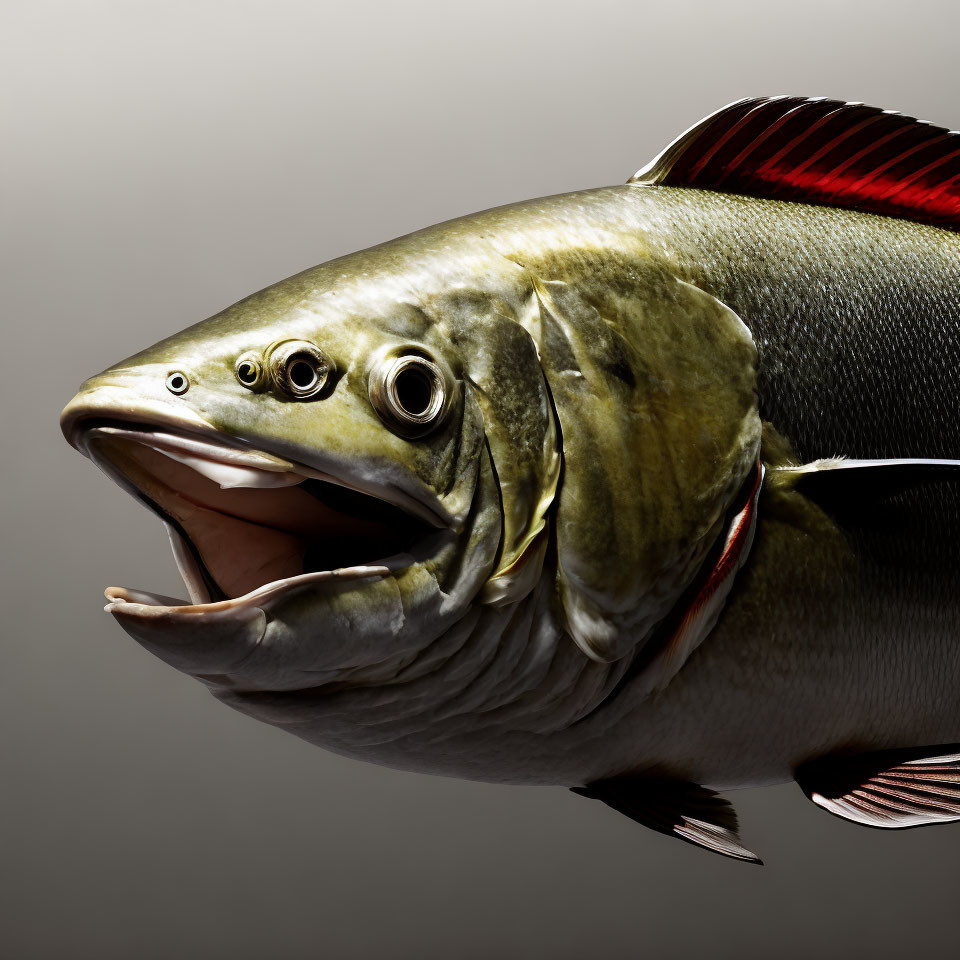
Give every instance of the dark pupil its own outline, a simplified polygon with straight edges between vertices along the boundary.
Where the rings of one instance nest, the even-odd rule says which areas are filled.
[[[177,375],[171,378],[171,386],[175,389],[179,390],[183,387],[184,383],[183,376]]]
[[[251,383],[255,381],[256,377],[256,370],[252,363],[246,362],[241,364],[239,371],[239,375],[242,382],[247,383]]]
[[[312,365],[303,360],[297,360],[289,367],[289,378],[294,385],[300,388],[307,388],[313,386],[317,379],[317,375]]]
[[[407,367],[396,375],[395,386],[397,399],[402,408],[408,413],[415,416],[422,415],[429,407],[433,392],[431,379],[420,370],[414,367]]]

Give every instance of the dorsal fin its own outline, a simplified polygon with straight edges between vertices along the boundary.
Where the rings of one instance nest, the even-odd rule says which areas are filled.
[[[627,182],[690,187],[869,211],[960,231],[960,133],[890,111],[825,98],[780,97],[748,98],[730,104],[689,129]]]

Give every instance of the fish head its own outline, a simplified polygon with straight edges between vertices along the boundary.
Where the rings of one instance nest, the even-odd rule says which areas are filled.
[[[109,588],[107,608],[133,637],[172,666],[215,685],[256,690],[288,690],[350,680],[366,683],[387,679],[464,614],[496,569],[502,530],[501,501],[486,441],[483,412],[454,344],[420,306],[383,276],[365,277],[365,263],[346,270],[335,263],[273,286],[87,380],[62,413],[61,425],[67,440],[163,520],[189,594],[189,602],[124,588]]]

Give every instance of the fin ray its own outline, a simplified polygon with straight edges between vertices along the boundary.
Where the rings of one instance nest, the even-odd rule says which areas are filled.
[[[767,475],[772,485],[784,484],[794,486],[806,495],[829,509],[845,508],[859,510],[866,506],[925,484],[960,481],[960,460],[911,458],[863,460],[837,458],[819,460],[798,466],[776,466],[769,469]]]
[[[960,230],[960,134],[912,117],[858,103],[819,98],[781,96],[739,99],[690,128],[627,182],[649,185],[682,186],[861,210]]]
[[[808,797],[820,807],[837,816],[863,825],[891,829],[899,829],[960,820],[960,755],[933,753],[944,748],[933,747],[922,751],[931,755],[908,759],[902,751],[898,754],[887,752],[860,757],[834,756],[812,762],[798,769],[796,779]]]
[[[729,802],[706,788],[688,782],[641,776],[616,778],[594,782],[584,787],[572,788],[573,792],[602,802],[633,820],[658,832],[672,836],[715,853],[742,861],[761,864],[761,860],[743,845],[739,836],[736,812]]]

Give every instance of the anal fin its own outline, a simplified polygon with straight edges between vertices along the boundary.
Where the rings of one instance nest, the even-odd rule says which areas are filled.
[[[796,780],[808,797],[819,806],[838,817],[867,826],[889,829],[899,829],[960,820],[960,744],[909,751],[885,752],[856,756],[834,755],[804,764],[796,773]]]
[[[600,801],[644,826],[722,855],[746,862],[762,864],[760,859],[741,844],[736,813],[729,802],[706,788],[687,782],[648,777],[625,777],[598,781],[581,788],[572,788],[574,793]]]

